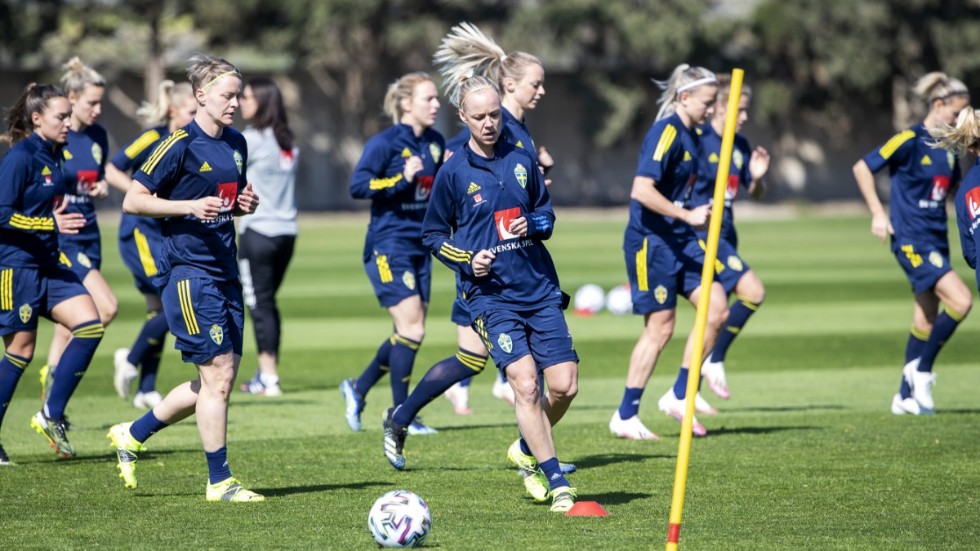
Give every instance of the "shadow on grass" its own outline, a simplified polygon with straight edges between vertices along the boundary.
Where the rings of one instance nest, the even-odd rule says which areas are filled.
[[[503,428],[516,428],[515,423],[511,422],[510,423],[490,424],[483,424],[463,425],[440,427],[436,427],[439,432],[463,431],[484,429]]]
[[[337,490],[355,490],[366,489],[379,486],[390,486],[390,482],[372,481],[366,481],[346,484],[321,484],[275,488],[255,488],[254,491],[268,497],[278,497],[298,494],[327,492]]]
[[[942,408],[938,410],[938,414],[956,414],[963,415],[980,414],[980,409],[966,409],[962,408],[958,409],[948,409]]]
[[[724,413],[749,412],[761,412],[768,413],[789,412],[802,411],[825,410],[841,410],[846,409],[845,406],[833,404],[810,404],[812,405],[792,406],[762,406],[735,408],[724,408]]]
[[[595,501],[602,505],[623,505],[639,499],[653,498],[655,494],[641,493],[611,492],[597,494],[584,494],[577,497],[578,501],[589,500]]]
[[[93,463],[115,463],[118,459],[114,452],[107,455],[102,454],[98,455],[87,455],[79,456],[69,459],[54,458],[50,459],[46,456],[33,459],[15,461],[19,465],[46,464],[57,467],[70,467],[73,465]],[[147,453],[140,456],[140,460],[145,460],[150,459],[156,456],[163,456],[180,453],[200,453],[200,450],[184,449],[179,449],[175,450],[155,450],[151,453]]]
[[[810,426],[775,426],[773,427],[748,427],[728,428],[724,427],[709,430],[708,437],[712,437],[730,435],[761,435],[791,431],[823,430],[826,427]]]
[[[591,469],[619,463],[630,462],[639,462],[654,459],[673,459],[676,454],[631,454],[614,453],[610,454],[605,454],[571,458],[571,462],[575,465],[577,469]]]

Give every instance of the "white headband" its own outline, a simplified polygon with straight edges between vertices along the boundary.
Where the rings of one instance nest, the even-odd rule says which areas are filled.
[[[716,84],[718,79],[713,75],[711,76],[702,78],[677,88],[676,93],[677,94],[684,92],[705,84]]]

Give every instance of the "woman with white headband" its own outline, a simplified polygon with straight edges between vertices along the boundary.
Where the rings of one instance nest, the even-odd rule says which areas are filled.
[[[705,256],[694,230],[707,224],[710,208],[705,204],[689,210],[683,207],[697,177],[700,149],[695,127],[705,122],[714,105],[718,89],[716,76],[707,69],[681,64],[666,82],[655,81],[662,90],[657,118],[643,142],[632,187],[629,221],[624,235],[624,250],[631,291],[634,313],[644,315],[644,329],[631,354],[625,389],[621,405],[612,417],[608,427],[614,435],[627,439],[654,440],[660,438],[641,423],[638,415],[640,400],[661,352],[673,334],[678,293],[683,295],[696,307],[701,296],[700,275]],[[711,291],[704,349],[710,350],[727,313],[726,295],[720,284],[715,282]],[[680,420],[684,412],[684,401],[682,397],[659,405],[670,415]],[[677,384],[684,388],[690,363],[691,347],[687,345]],[[694,420],[694,434],[701,436],[706,434],[704,427]]]

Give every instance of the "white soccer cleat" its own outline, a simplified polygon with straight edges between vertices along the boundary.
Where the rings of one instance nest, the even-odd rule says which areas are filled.
[[[611,433],[618,437],[633,440],[659,440],[660,437],[648,429],[640,420],[638,415],[633,416],[625,420],[621,418],[617,408],[609,423],[609,429]]]
[[[133,402],[134,407],[138,409],[144,409],[148,410],[153,408],[164,400],[162,396],[158,391],[145,392],[147,393],[139,392],[135,395]]]
[[[713,415],[718,414],[718,410],[709,404],[698,392],[695,397],[695,409],[697,413],[709,415]]]
[[[658,406],[661,411],[674,418],[679,422],[683,423],[683,418],[686,411],[685,400],[676,398],[671,387],[658,401]],[[692,435],[701,437],[707,435],[707,431],[705,427],[699,423],[696,417],[692,421]]]
[[[471,415],[472,411],[468,406],[469,386],[462,386],[458,381],[443,393],[444,396],[452,403],[455,415]]]
[[[117,393],[122,399],[128,399],[131,391],[132,382],[138,377],[138,372],[136,367],[128,361],[128,357],[130,350],[126,348],[119,348],[114,353],[114,386]]]
[[[515,404],[515,397],[513,389],[508,382],[501,381],[499,377],[495,377],[492,392],[493,396],[508,403],[513,407]]]
[[[931,372],[921,372],[917,370],[919,363],[919,359],[915,359],[905,365],[903,369],[903,375],[910,386],[912,391],[912,398],[917,402],[920,407],[920,414],[927,415],[935,414],[935,406],[932,394],[932,389],[936,381],[936,375]]]
[[[891,412],[896,415],[902,415],[907,414],[916,415],[920,415],[921,411],[919,404],[914,398],[910,397],[902,399],[900,393],[896,393],[893,398],[891,408]]]
[[[710,357],[703,362],[701,370],[701,375],[708,384],[709,387],[718,397],[726,400],[730,398],[730,392],[727,383],[725,371],[723,362],[711,362]]]

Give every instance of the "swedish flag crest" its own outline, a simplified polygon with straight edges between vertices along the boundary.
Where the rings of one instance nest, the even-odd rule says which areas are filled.
[[[238,173],[241,174],[243,169],[243,157],[239,151],[235,150],[233,156],[236,166]]]
[[[654,297],[659,304],[664,304],[668,297],[668,292],[666,288],[662,285],[658,285],[654,290]]]
[[[91,152],[93,158],[97,164],[102,165],[103,153],[101,146],[97,143],[93,143]]]
[[[504,352],[509,354],[513,349],[513,343],[511,337],[507,333],[503,333],[499,335],[497,342],[499,346]]]
[[[518,182],[522,188],[526,188],[527,178],[527,170],[522,164],[518,163],[515,167],[514,172],[516,178]]]
[[[223,341],[223,329],[219,325],[215,324],[210,328],[209,333],[210,337],[215,344],[220,345]]]
[[[22,323],[27,324],[32,318],[33,310],[29,304],[23,304],[19,309],[19,317]]]
[[[442,149],[438,143],[433,142],[429,144],[429,151],[433,160],[437,162],[441,159],[442,153]]]

